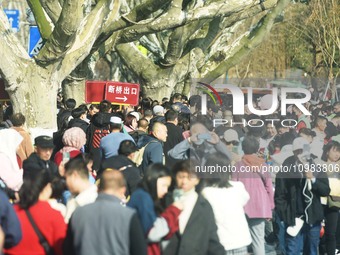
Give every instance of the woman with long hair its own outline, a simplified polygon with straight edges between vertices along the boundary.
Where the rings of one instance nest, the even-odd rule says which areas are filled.
[[[51,208],[48,201],[52,194],[51,182],[52,178],[50,173],[45,169],[38,171],[30,171],[24,174],[23,183],[19,191],[19,203],[13,206],[21,224],[23,238],[18,245],[5,251],[6,254],[11,255],[33,254],[38,255],[45,255],[46,251],[39,240],[38,234],[36,230],[33,226],[35,224],[38,230],[46,240],[53,253],[57,255],[62,255],[62,246],[66,233],[66,225],[62,216],[59,212]]]
[[[201,194],[206,198],[211,205],[214,213],[218,230],[218,236],[221,243],[224,247],[226,255],[230,255],[235,254],[244,255],[248,254],[247,247],[252,241],[248,227],[247,221],[243,207],[246,205],[250,197],[242,182],[231,181],[231,177],[229,172],[216,172],[211,177],[205,179],[205,186]],[[210,167],[220,166],[221,168],[231,166],[229,159],[228,159],[220,153],[216,153],[211,155],[207,160],[205,166]]]
[[[146,170],[143,181],[140,183],[139,187],[132,193],[130,201],[128,202],[128,206],[136,209],[142,225],[145,234],[148,239],[148,255],[157,255],[161,254],[160,241],[165,238],[170,238],[178,229],[178,217],[183,207],[180,202],[176,202],[165,209],[162,205],[162,199],[166,194],[171,183],[171,174],[168,168],[160,163],[149,165]]]

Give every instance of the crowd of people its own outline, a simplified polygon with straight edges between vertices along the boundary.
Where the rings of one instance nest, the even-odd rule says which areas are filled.
[[[201,112],[201,97],[193,95],[190,99],[176,92],[170,99],[165,98],[160,102],[147,98],[141,98],[138,106],[117,106],[104,99],[100,104],[78,105],[74,99],[59,101],[57,118],[58,130],[50,136],[43,135],[32,138],[25,128],[25,116],[21,113],[1,112],[0,147],[0,242],[4,254],[14,255],[25,254],[91,254],[186,255],[253,254],[257,255],[274,254],[293,255],[336,254],[340,248],[339,214],[340,204],[340,102],[320,101],[303,105],[312,114],[306,117],[298,106],[288,106],[288,116],[280,116],[280,110],[265,118],[246,111],[242,116],[233,114],[232,101],[227,101],[221,107],[208,100],[206,115]],[[255,101],[254,108],[264,110]]]

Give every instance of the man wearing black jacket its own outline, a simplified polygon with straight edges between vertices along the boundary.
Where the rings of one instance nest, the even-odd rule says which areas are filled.
[[[126,180],[126,184],[127,188],[125,193],[126,197],[130,196],[137,187],[141,179],[140,175],[140,171],[139,169],[132,160],[135,152],[139,149],[138,148],[133,141],[125,140],[120,143],[118,151],[118,155],[106,158],[102,161],[101,168],[101,173],[106,169],[111,169],[109,168],[115,169],[121,172]]]
[[[54,148],[53,138],[48,136],[39,136],[35,138],[35,152],[30,155],[27,159],[23,161],[23,166],[24,174],[30,171],[39,171],[43,169],[47,169],[53,176],[59,176],[58,168],[56,164],[51,160],[51,156]]]
[[[168,138],[164,144],[164,148],[165,162],[168,167],[171,168],[178,160],[174,159],[170,156],[168,155],[168,151],[169,151],[179,143],[183,141],[184,139],[183,134],[182,136],[183,131],[181,127],[178,126],[178,114],[175,110],[170,110],[166,112],[165,117],[166,121],[165,126],[167,127],[168,133]]]
[[[284,222],[286,231],[285,246],[287,255],[293,255],[300,254],[302,247],[305,254],[314,255],[318,255],[318,249],[320,236],[321,222],[324,217],[323,212],[323,208],[320,201],[320,197],[328,196],[330,191],[328,179],[326,173],[320,171],[316,171],[317,167],[314,163],[311,156],[305,150],[309,145],[308,141],[301,137],[297,137],[293,143],[293,151],[294,155],[286,159],[283,164],[283,171],[277,174],[276,178],[275,201],[276,211],[280,218]],[[297,217],[304,221],[302,227],[295,236],[292,236],[291,227],[295,226]]]

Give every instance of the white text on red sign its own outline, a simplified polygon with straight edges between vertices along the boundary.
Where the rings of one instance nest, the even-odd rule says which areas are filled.
[[[137,92],[137,88],[132,88],[130,89],[129,87],[117,86],[113,85],[109,85],[108,90],[109,93],[116,94],[133,95],[137,95],[138,91]]]

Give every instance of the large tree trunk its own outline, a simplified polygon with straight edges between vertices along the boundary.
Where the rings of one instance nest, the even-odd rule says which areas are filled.
[[[13,107],[15,112],[19,112],[23,113],[26,117],[26,123],[29,127],[33,128],[38,127],[45,129],[52,129],[56,127],[56,98],[57,94],[58,84],[42,74],[27,71],[28,75],[27,75],[20,80],[17,80],[17,89],[14,91],[8,90]]]
[[[141,84],[143,91],[143,95],[145,95],[145,97],[150,97],[154,100],[156,100],[160,101],[163,97],[167,97],[171,96],[174,92],[174,89],[177,83],[171,80],[166,80],[160,79],[156,76],[154,80],[150,80],[147,84]]]
[[[63,82],[62,88],[63,86],[63,95],[65,99],[67,99],[72,98],[76,100],[77,106],[85,102],[85,78],[83,79],[76,80],[66,79]]]

